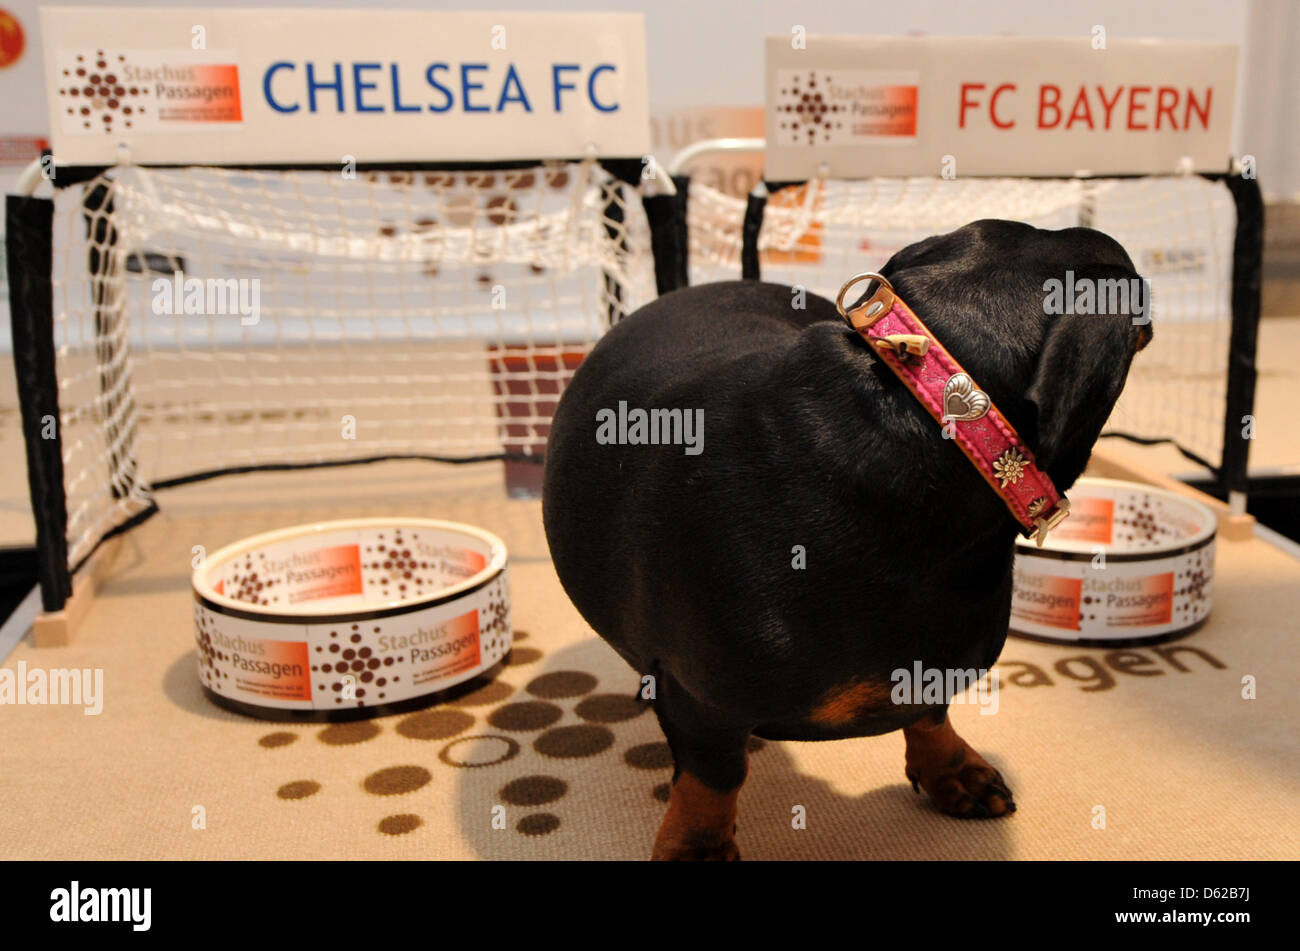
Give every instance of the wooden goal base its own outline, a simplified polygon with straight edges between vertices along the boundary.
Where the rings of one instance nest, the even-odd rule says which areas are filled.
[[[33,645],[38,648],[65,646],[70,643],[75,631],[89,609],[97,592],[104,582],[117,558],[122,545],[122,536],[116,536],[105,541],[74,580],[73,591],[62,610],[38,614],[33,624]]]
[[[1196,501],[1210,508],[1218,518],[1218,538],[1230,541],[1244,541],[1254,537],[1256,520],[1254,516],[1246,513],[1233,513],[1227,503],[1201,492],[1170,476],[1151,470],[1115,455],[1102,448],[1094,448],[1087,469],[1089,475],[1145,483]]]

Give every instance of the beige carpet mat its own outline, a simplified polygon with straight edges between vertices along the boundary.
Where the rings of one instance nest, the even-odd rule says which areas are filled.
[[[505,500],[498,467],[389,463],[341,470],[251,475],[172,490],[162,495],[163,512],[128,536],[111,580],[71,647],[37,650],[24,641],[4,665],[103,669],[103,711],[87,717],[80,707],[0,705],[0,858],[167,858],[636,859],[648,856],[671,774],[667,751],[652,712],[631,700],[637,676],[587,628],[562,592],[548,559],[537,502]],[[818,744],[754,742],[737,839],[745,859],[1300,858],[1300,765],[1296,734],[1300,669],[1295,643],[1300,606],[1300,563],[1259,541],[1219,545],[1214,613],[1208,626],[1185,641],[1139,650],[1144,666],[1102,651],[1010,641],[1000,662],[1003,683],[995,716],[970,705],[953,707],[957,729],[1007,776],[1021,809],[1009,819],[965,823],[939,814],[904,781],[902,735]],[[255,532],[325,518],[404,513],[469,521],[502,535],[510,549],[517,645],[502,675],[465,696],[418,713],[337,726],[263,723],[222,711],[206,700],[197,682],[188,579],[192,545],[214,548]],[[1242,698],[1246,677],[1255,678],[1257,699]]]

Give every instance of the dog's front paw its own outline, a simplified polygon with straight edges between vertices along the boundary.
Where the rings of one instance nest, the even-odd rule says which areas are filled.
[[[1011,792],[1001,774],[957,735],[946,718],[938,725],[928,720],[903,729],[907,743],[906,758],[906,774],[916,792],[923,787],[941,811],[959,818],[983,818],[998,817],[1016,812],[1016,805]]]

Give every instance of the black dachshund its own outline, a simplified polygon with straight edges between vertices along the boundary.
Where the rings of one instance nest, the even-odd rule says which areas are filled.
[[[676,764],[670,798],[652,856],[665,859],[738,858],[734,840],[737,794],[746,774],[747,738],[821,740],[905,731],[907,776],[954,817],[1002,816],[1016,808],[1003,777],[951,729],[944,701],[891,697],[899,669],[991,669],[1008,633],[1016,523],[997,494],[892,371],[823,299],[786,286],[729,281],[670,292],[616,325],[589,354],[560,400],[546,452],[544,526],[559,579],[582,615],[645,679]],[[1049,232],[1016,222],[983,220],[911,245],[893,256],[881,272],[1016,428],[1061,493],[1076,481],[1124,384],[1132,357],[1151,337],[1144,306],[1104,315],[1050,314],[1048,282],[1138,280],[1129,255],[1109,236],[1083,227]]]

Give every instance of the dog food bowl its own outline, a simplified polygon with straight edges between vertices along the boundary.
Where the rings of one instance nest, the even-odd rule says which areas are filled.
[[[1217,518],[1208,507],[1191,499],[1146,485],[1100,478],[1081,478],[1069,492],[1071,515],[1050,533],[1042,548],[1021,538],[1016,545],[1010,634],[1030,639],[1089,646],[1133,646],[1173,639],[1193,632],[1207,620],[1212,606],[1212,586]]]
[[[499,538],[474,526],[420,518],[367,518],[299,526],[251,537],[213,553],[192,575],[200,681],[209,698],[222,707],[263,719],[356,720],[411,709],[433,703],[443,691],[494,668],[510,650],[512,639],[505,545]]]

